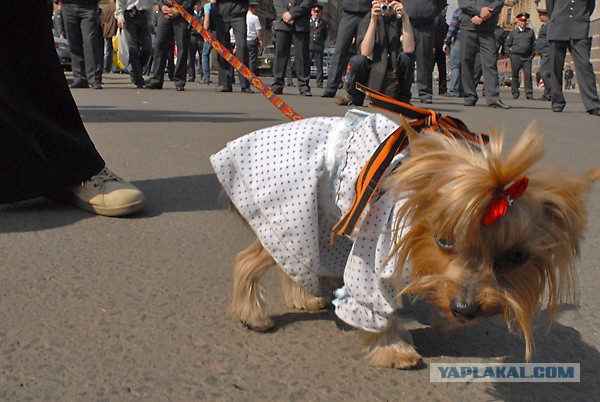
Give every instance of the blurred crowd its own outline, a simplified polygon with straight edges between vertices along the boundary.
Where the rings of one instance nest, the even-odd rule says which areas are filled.
[[[286,81],[292,86],[291,75],[294,68],[299,94],[310,97],[311,63],[316,66],[316,87],[325,87],[321,97],[334,97],[345,82],[346,95],[335,99],[339,105],[362,105],[364,98],[356,88],[358,82],[407,103],[414,98],[425,104],[433,103],[433,82],[437,74],[438,95],[464,98],[465,106],[474,106],[478,100],[477,86],[482,83],[487,106],[508,109],[498,93],[500,84],[510,85],[513,99],[519,98],[523,89],[526,99],[534,99],[533,90],[534,82],[545,90],[539,100],[551,101],[552,110],[559,112],[566,106],[562,90],[575,87],[575,74],[570,65],[564,68],[566,50],[571,53],[586,111],[592,114],[600,114],[595,75],[590,61],[591,43],[588,21],[596,3],[592,0],[547,0],[548,9],[537,9],[542,27],[537,34],[528,25],[530,15],[522,12],[515,17],[515,29],[506,32],[498,23],[504,0],[462,0],[448,23],[446,14],[448,6],[445,0],[343,0],[333,55],[328,60],[328,71],[324,71],[324,51],[329,40],[329,23],[322,17],[323,5],[314,0],[272,0],[275,17],[272,27],[275,52],[272,69],[274,80],[271,89],[277,94],[283,94]],[[100,7],[97,0],[64,0],[55,4],[53,17],[55,36],[67,38],[70,47],[74,81],[71,88],[102,88],[102,74],[124,68],[130,75],[132,84],[139,88],[162,89],[165,75],[173,81],[178,91],[183,91],[187,81],[211,84],[210,70],[211,47],[166,0],[111,0]],[[263,39],[261,22],[255,11],[259,1],[237,0],[181,0],[179,4],[255,73]],[[236,73],[224,58],[218,56],[218,92],[232,92]],[[241,92],[252,93],[251,86],[245,78],[239,77]],[[115,65],[115,53],[125,58],[125,66]],[[506,68],[498,72],[499,58],[507,58]],[[416,97],[410,92],[414,81],[417,88]],[[533,74],[534,63],[540,68]]]

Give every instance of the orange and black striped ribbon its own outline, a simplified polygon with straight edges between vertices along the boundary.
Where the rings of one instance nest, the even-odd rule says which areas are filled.
[[[218,54],[226,60],[245,78],[266,98],[286,116],[292,121],[299,120],[303,118],[290,107],[267,86],[246,66],[201,25],[197,20],[174,0],[166,0],[167,3],[171,4],[184,19],[216,50]]]
[[[384,174],[395,156],[405,150],[409,145],[409,139],[405,127],[401,126],[381,143],[360,172],[355,187],[355,195],[350,209],[332,229],[331,243],[336,235],[342,236],[351,234],[368,204],[374,196]],[[477,144],[481,142],[486,145],[489,141],[489,135],[471,132],[461,120],[448,116],[442,116],[433,110],[419,108],[396,100],[362,85],[357,83],[358,89],[369,95],[371,102],[370,106],[395,113],[414,121],[407,123],[417,132],[427,129],[431,129],[451,137],[468,140]]]

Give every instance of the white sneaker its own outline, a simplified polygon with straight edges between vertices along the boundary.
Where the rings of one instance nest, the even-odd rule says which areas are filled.
[[[141,191],[130,183],[121,178],[105,167],[103,170],[96,175],[76,186],[69,188],[69,201],[81,208],[100,215],[116,217],[131,214],[141,210],[144,206],[145,197]]]

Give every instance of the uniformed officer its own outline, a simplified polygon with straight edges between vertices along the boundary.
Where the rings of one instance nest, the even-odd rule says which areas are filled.
[[[517,15],[517,26],[509,34],[504,45],[511,61],[512,81],[511,88],[513,99],[519,99],[520,70],[523,70],[525,91],[527,99],[533,99],[532,66],[532,61],[534,50],[535,39],[536,39],[534,31],[527,26],[529,21],[530,15],[527,13],[521,13]]]
[[[330,60],[328,71],[328,80],[326,88],[321,96],[331,98],[335,96],[346,70],[350,56],[350,50],[357,33],[359,24],[371,9],[372,5],[372,0],[342,0],[342,13],[338,28],[335,51]]]
[[[409,17],[413,29],[416,48],[412,59],[416,62],[417,74],[417,86],[420,99],[422,103],[432,103],[433,91],[433,71],[434,57],[435,19],[447,5],[446,0],[403,0],[402,2]]]
[[[540,100],[547,101],[551,101],[551,90],[550,92],[551,84],[551,70],[549,52],[549,44],[547,36],[548,28],[548,15],[546,9],[541,9],[541,8],[537,10],[538,12],[539,18],[542,23],[535,44],[535,54],[540,56],[540,67],[539,72],[544,84],[544,93]]]
[[[474,106],[478,99],[476,89],[475,75],[474,71],[478,50],[480,54],[483,73],[485,96],[489,107],[509,109],[510,107],[502,102],[499,95],[499,83],[497,67],[498,51],[498,43],[494,33],[502,9],[504,5],[504,0],[460,0],[460,7],[462,12],[460,25],[461,43],[461,73],[466,106]]]
[[[595,7],[595,0],[547,0],[546,4],[549,16],[548,38],[550,43],[551,85],[552,111],[561,113],[566,104],[562,89],[562,73],[567,49],[569,50],[574,62],[581,95],[586,111],[592,115],[600,116],[600,101],[596,87],[596,79],[590,59],[592,40],[590,32],[590,18]]]
[[[310,54],[310,59],[315,61],[316,65],[316,80],[318,89],[323,87],[323,62],[325,42],[328,35],[328,23],[320,16],[323,8],[320,4],[311,9],[310,30],[310,42],[309,46]]]
[[[296,73],[298,81],[298,88],[301,95],[308,96],[312,96],[309,85],[310,73],[310,53],[309,49],[310,41],[310,15],[312,7],[315,6],[316,0],[274,0],[273,4],[278,17],[278,20],[275,26],[275,62],[274,75],[275,81],[271,88],[275,94],[279,94],[283,93],[284,84],[286,69],[290,60],[290,53],[292,41],[294,42]]]

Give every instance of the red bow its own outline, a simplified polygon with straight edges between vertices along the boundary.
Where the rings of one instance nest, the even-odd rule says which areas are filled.
[[[529,180],[525,177],[523,177],[508,188],[502,192],[502,194],[492,200],[488,206],[483,218],[483,224],[486,226],[490,226],[495,223],[496,220],[506,214],[508,206],[512,205],[514,199],[520,198],[528,187]]]

